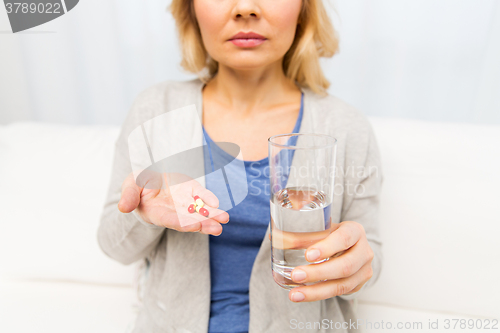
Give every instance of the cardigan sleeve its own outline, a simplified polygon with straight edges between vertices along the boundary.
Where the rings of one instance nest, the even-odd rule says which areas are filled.
[[[123,124],[118,138],[115,143],[115,147],[109,187],[101,215],[97,236],[98,243],[102,251],[111,258],[127,265],[144,258],[149,255],[159,242],[166,229],[146,222],[135,211],[128,213],[122,213],[118,208],[118,203],[121,197],[121,187],[124,180],[132,171],[132,165],[129,157],[128,136],[132,130],[141,125],[148,117],[148,106],[157,105],[158,94],[154,90],[150,89],[141,93],[135,100]]]
[[[367,132],[368,135],[366,153],[364,163],[359,163],[363,168],[363,173],[354,177],[348,178],[353,186],[345,189],[344,196],[347,200],[347,208],[342,210],[341,221],[354,221],[363,225],[368,242],[374,253],[374,257],[372,263],[373,274],[371,279],[364,284],[361,289],[354,293],[347,295],[340,295],[341,299],[349,300],[357,298],[365,290],[374,284],[377,280],[381,272],[383,259],[382,252],[382,242],[379,233],[379,208],[380,196],[383,179],[380,154],[377,142],[371,125],[369,124]],[[352,194],[348,194],[350,190]]]

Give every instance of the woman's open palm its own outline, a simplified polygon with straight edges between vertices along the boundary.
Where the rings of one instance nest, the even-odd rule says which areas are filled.
[[[222,232],[221,223],[227,223],[229,219],[228,213],[219,209],[219,201],[217,197],[195,180],[186,175],[178,173],[151,173],[143,187],[137,185],[131,172],[122,185],[122,195],[118,205],[119,210],[124,213],[129,213],[135,209],[139,216],[148,223],[184,232],[199,232],[207,234],[218,235]],[[188,213],[188,206],[194,202],[194,196],[199,196],[204,202],[209,215],[205,217],[197,213]]]

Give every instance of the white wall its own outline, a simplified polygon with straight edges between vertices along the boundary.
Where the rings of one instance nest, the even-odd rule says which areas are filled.
[[[333,82],[331,92],[340,96],[360,108],[369,115],[403,117],[443,121],[500,123],[500,1],[492,0],[481,1],[467,0],[422,0],[416,1],[400,0],[354,1],[340,0],[335,2],[340,17],[341,51],[338,57],[324,66]]]
[[[486,123],[500,123],[500,5],[497,0],[376,0],[324,0],[341,35],[341,52],[332,59],[322,59],[323,67],[332,84],[329,91],[357,107],[368,115],[423,119],[427,120]],[[164,80],[183,80],[196,77],[180,69],[180,56],[173,19],[166,10],[169,0],[149,1],[114,0],[110,1],[86,0],[80,2],[74,10],[51,22],[17,34],[8,33],[10,28],[4,7],[0,7],[0,123],[27,120],[80,124],[120,124],[137,93],[151,84]]]

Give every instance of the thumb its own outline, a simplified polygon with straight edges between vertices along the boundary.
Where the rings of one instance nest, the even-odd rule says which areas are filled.
[[[118,204],[118,209],[123,213],[128,213],[132,211],[137,208],[140,202],[140,188],[136,185],[132,172],[125,180],[122,186],[122,191],[120,200]]]

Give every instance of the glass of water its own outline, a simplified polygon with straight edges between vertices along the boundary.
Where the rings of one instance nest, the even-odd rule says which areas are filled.
[[[268,139],[270,170],[270,209],[272,265],[272,271],[275,282],[285,289],[291,289],[298,286],[307,285],[316,283],[296,283],[291,280],[291,273],[294,268],[301,265],[316,264],[328,260],[326,259],[311,263],[305,259],[305,249],[328,236],[332,231],[331,208],[334,190],[335,166],[337,140],[331,136],[322,134],[310,134],[292,133],[273,136]]]

